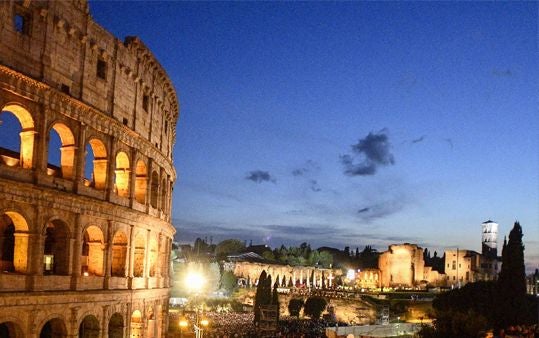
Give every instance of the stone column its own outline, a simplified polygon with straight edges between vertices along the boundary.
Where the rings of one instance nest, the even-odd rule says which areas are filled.
[[[84,173],[86,157],[85,158],[86,143],[85,145],[86,131],[86,127],[84,123],[80,123],[79,128],[79,133],[77,142],[78,146],[75,156],[75,160],[74,164],[75,168],[74,177],[75,187],[75,191],[78,191],[79,185],[83,184]],[[63,159],[63,153],[62,156]],[[63,168],[63,162],[62,165]]]
[[[62,146],[60,149],[61,155],[61,166],[62,178],[66,179],[70,179],[74,178],[74,174],[76,171],[74,167],[75,157],[75,153],[78,148],[73,145],[66,146]]]
[[[144,271],[143,276],[145,279],[145,287],[148,288],[149,281],[150,261],[150,231],[148,228],[146,235],[145,247],[144,254]]]
[[[108,316],[110,305],[106,305],[102,306],[102,311],[101,330],[101,337],[103,338],[107,338],[109,337],[108,332],[108,325],[109,319],[108,321]]]
[[[116,142],[117,142],[116,138],[115,137],[111,137],[109,143],[110,141],[110,147],[108,155],[110,164],[107,169],[107,182],[106,186],[107,192],[107,200],[111,201],[110,200],[110,196],[115,193],[114,190],[115,183],[114,179],[114,175],[116,164],[115,158],[117,150]],[[95,173],[95,168],[94,171]]]
[[[107,185],[107,172],[109,172],[108,167],[108,162],[109,162],[106,158],[104,159],[95,159],[94,157],[93,164],[93,180],[95,189],[100,190],[105,190]]]
[[[130,290],[132,287],[132,282],[134,271],[134,256],[135,246],[134,242],[135,230],[133,225],[131,225],[130,232],[130,236],[128,248],[129,252],[128,253],[128,264],[127,268],[128,286]]]
[[[112,252],[113,244],[112,246],[113,236],[113,229],[114,225],[113,221],[109,220],[108,222],[105,249],[105,260],[104,265],[105,269],[104,274],[104,289],[108,289],[111,275],[112,261]]]
[[[34,145],[35,135],[38,133],[33,130],[28,130],[20,132],[20,140],[21,144],[20,153],[20,164],[22,168],[27,169],[31,169],[33,166],[33,160],[35,152],[34,151],[36,147]]]
[[[72,262],[72,268],[71,289],[74,290],[77,288],[77,284],[78,278],[81,273],[81,258],[80,258],[82,243],[82,235],[81,215],[77,213],[75,219],[74,234],[74,238],[72,238],[72,242],[74,242],[73,248],[73,255],[71,256]]]

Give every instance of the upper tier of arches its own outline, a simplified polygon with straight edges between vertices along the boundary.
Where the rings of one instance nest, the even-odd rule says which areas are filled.
[[[123,143],[112,136],[96,132],[91,127],[67,118],[61,114],[50,112],[46,118],[41,114],[36,114],[21,103],[16,101],[0,105],[0,132],[3,136],[0,140],[0,166],[37,171],[40,184],[64,190],[72,190],[80,194],[104,199],[170,220],[171,194],[174,176],[153,159],[136,148]],[[11,173],[6,169],[3,173],[11,178],[19,178],[21,173]],[[0,104],[4,101],[0,95]],[[41,129],[37,127],[42,123]]]

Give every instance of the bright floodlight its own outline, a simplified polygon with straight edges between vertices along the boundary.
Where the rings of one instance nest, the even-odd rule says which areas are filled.
[[[204,318],[200,320],[200,324],[205,327],[206,326],[208,326],[209,322],[209,320],[205,318]]]
[[[182,328],[184,328],[188,326],[188,321],[184,318],[182,317],[179,322],[179,326]]]
[[[355,277],[355,271],[353,269],[349,269],[347,272],[346,278],[350,280],[353,280]]]
[[[199,273],[195,272],[190,272],[187,276],[185,281],[188,288],[194,291],[198,291],[202,289],[204,284],[205,284],[205,280],[203,276]]]

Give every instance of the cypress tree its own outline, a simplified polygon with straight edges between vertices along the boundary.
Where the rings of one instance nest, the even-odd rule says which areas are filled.
[[[510,325],[521,324],[523,319],[522,313],[526,311],[526,306],[527,302],[526,295],[526,287],[524,257],[524,246],[522,242],[522,228],[518,222],[514,222],[514,226],[509,235],[509,241],[504,240],[504,244],[502,250],[502,266],[497,283],[499,291],[497,297],[497,314],[496,323],[501,329]]]
[[[260,305],[264,305],[264,295],[263,297],[264,289],[265,284],[266,286],[267,275],[264,269],[260,274],[259,278],[257,288],[255,295],[254,306],[254,320],[255,326],[260,320]]]

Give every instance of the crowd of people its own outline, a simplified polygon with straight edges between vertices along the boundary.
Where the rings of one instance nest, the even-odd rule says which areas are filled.
[[[229,313],[205,312],[204,317],[209,320],[209,324],[204,330],[204,337],[213,338],[252,338],[264,336],[264,331],[262,331],[254,325],[254,314],[233,312]],[[310,338],[325,337],[325,328],[334,324],[324,320],[317,320],[299,319],[292,317],[283,317],[278,322],[276,326],[269,331],[265,331],[266,336],[271,337],[306,338]],[[195,312],[186,312],[182,313],[170,313],[170,322],[177,326],[181,317],[185,318],[190,324],[182,333],[182,337],[191,337],[190,335],[193,330],[192,325],[197,320]],[[179,326],[174,331],[179,332]]]

